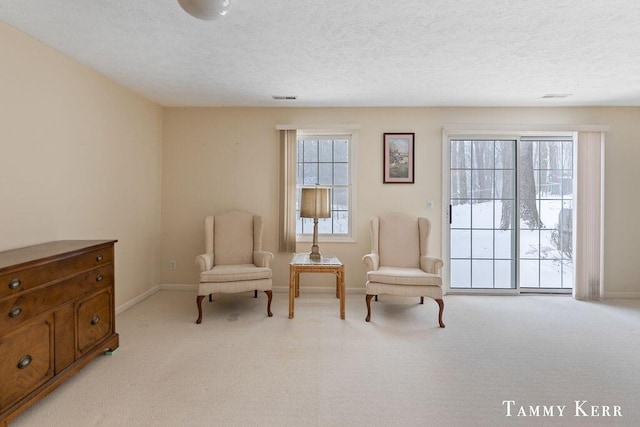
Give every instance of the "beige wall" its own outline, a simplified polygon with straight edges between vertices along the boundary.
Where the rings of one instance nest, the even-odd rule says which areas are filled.
[[[380,212],[400,210],[429,217],[433,224],[431,252],[441,256],[442,206],[441,194],[442,156],[441,130],[444,123],[465,123],[502,125],[523,124],[610,124],[606,148],[606,214],[605,269],[606,291],[609,296],[640,295],[640,269],[635,248],[640,236],[634,217],[640,206],[634,186],[640,179],[640,143],[636,128],[640,115],[640,108],[279,108],[169,108],[164,111],[162,242],[161,282],[173,284],[196,284],[198,275],[193,260],[204,248],[202,221],[205,215],[232,209],[243,209],[264,215],[266,228],[265,249],[277,252],[278,148],[276,124],[294,124],[308,127],[345,124],[359,124],[356,159],[357,163],[356,243],[321,243],[321,251],[338,255],[347,266],[347,287],[364,287],[365,270],[360,258],[369,250],[368,218]],[[414,185],[382,184],[382,133],[394,131],[416,132],[416,177]],[[276,254],[274,269],[274,286],[286,286],[288,281],[288,254]],[[308,286],[332,286],[331,278],[322,276],[305,279]],[[177,260],[177,270],[170,270],[169,260]],[[300,243],[297,250],[306,251],[311,244]],[[427,210],[427,200],[434,200],[434,209]]]
[[[203,250],[202,220],[205,215],[230,209],[243,209],[263,214],[266,222],[265,249],[276,252],[277,230],[278,158],[276,125],[289,123],[307,127],[346,124],[359,124],[357,147],[356,243],[321,243],[321,251],[338,255],[347,264],[347,285],[352,288],[363,287],[365,271],[360,259],[369,249],[368,218],[380,212],[399,209],[433,219],[432,254],[441,255],[441,130],[444,123],[513,124],[610,124],[607,141],[605,274],[607,295],[640,295],[640,267],[635,250],[640,234],[635,218],[640,206],[635,187],[640,180],[640,142],[635,128],[640,116],[640,108],[192,108],[163,109],[12,28],[0,22],[0,197],[0,250],[58,239],[116,238],[116,305],[126,303],[158,284],[196,284],[198,275],[193,258]],[[382,132],[405,131],[416,132],[416,183],[412,185],[382,185]],[[277,254],[274,264],[274,286],[286,286],[288,254]],[[322,275],[305,279],[305,286],[332,286],[330,277]],[[169,260],[177,260],[177,270],[169,269]],[[426,201],[434,200],[434,208],[428,211]],[[304,243],[297,250],[306,251],[310,245]]]
[[[0,250],[60,239],[118,239],[116,246],[116,305],[124,304],[159,283],[159,271],[162,108],[127,90],[43,44],[0,22],[0,205]]]

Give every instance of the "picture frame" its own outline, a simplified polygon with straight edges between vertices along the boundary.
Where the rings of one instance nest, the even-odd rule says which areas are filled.
[[[414,157],[415,133],[384,133],[383,142],[383,147],[384,151],[383,156],[383,183],[405,183],[414,184]]]

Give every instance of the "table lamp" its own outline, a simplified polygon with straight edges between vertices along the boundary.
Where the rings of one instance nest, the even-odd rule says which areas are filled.
[[[313,240],[311,252],[308,257],[313,260],[321,260],[318,243],[318,218],[331,218],[330,188],[317,186],[315,187],[302,187],[301,192],[300,218],[314,218],[314,223]]]

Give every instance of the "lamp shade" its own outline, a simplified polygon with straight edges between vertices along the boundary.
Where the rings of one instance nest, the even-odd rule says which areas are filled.
[[[178,2],[183,9],[189,14],[196,18],[203,20],[213,20],[226,15],[230,6],[231,0],[178,0]]]
[[[330,188],[322,187],[303,187],[301,190],[301,194],[300,217],[305,218],[329,218],[331,215]]]

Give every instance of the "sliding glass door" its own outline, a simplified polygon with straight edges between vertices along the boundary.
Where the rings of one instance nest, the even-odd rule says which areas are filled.
[[[450,152],[450,228],[449,232],[450,278],[450,289],[483,289],[556,290],[571,289],[573,282],[572,240],[573,142],[571,137],[549,138],[530,138],[518,137],[510,139],[453,138],[449,140]]]

